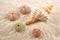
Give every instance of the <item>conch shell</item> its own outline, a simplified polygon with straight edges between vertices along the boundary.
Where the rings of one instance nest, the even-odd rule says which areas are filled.
[[[46,21],[48,18],[40,13],[42,13],[40,10],[40,12],[37,10],[36,9],[33,13],[33,14],[30,19],[26,22],[26,25],[28,25],[38,21]]]

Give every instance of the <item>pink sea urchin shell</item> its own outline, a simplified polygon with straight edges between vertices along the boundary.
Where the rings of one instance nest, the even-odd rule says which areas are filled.
[[[9,13],[8,11],[7,18],[12,21],[13,21],[18,19],[19,17],[19,15],[17,11],[10,11]]]
[[[32,34],[34,37],[38,37],[41,36],[41,31],[38,29],[33,29]]]

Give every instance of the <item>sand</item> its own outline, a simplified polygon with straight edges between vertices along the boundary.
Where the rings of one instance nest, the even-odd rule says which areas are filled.
[[[0,40],[60,40],[60,17],[59,19],[60,15],[60,1],[58,0],[0,0]],[[21,4],[26,4],[28,5],[32,8],[32,12],[35,8],[39,9],[43,9],[41,8],[44,7],[48,5],[53,4],[54,6],[51,12],[52,13],[48,15],[48,18],[50,18],[46,21],[48,22],[39,22],[26,26],[25,23],[29,18],[30,14],[26,15],[20,14],[20,18],[18,20],[14,21],[10,21],[6,18],[6,14],[11,10],[14,9],[18,9]],[[25,26],[26,29],[25,30],[20,32],[16,32],[14,28],[14,24],[17,22],[22,22]],[[31,31],[35,28],[39,28],[42,32],[41,37],[36,38],[31,35]]]

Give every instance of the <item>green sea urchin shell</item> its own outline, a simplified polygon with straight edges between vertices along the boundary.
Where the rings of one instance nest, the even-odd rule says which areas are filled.
[[[23,24],[18,22],[19,23],[16,23],[14,27],[15,27],[15,30],[19,32],[20,31],[24,29],[24,25]]]

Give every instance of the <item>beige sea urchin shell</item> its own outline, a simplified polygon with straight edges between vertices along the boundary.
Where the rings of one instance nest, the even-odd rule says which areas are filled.
[[[31,12],[31,8],[27,5],[21,5],[19,9],[22,14],[27,14]]]

